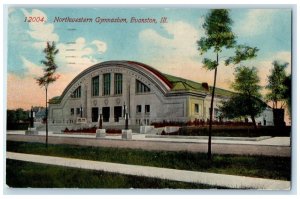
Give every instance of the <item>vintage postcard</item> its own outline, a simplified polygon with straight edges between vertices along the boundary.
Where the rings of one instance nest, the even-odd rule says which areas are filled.
[[[220,190],[224,189],[245,190],[275,190],[288,191],[292,189],[291,142],[292,130],[292,104],[291,100],[293,59],[292,55],[294,7],[228,7],[172,6],[94,7],[56,6],[17,6],[7,5],[7,61],[6,160],[5,183],[11,192],[15,188],[87,188],[104,189],[167,189]]]

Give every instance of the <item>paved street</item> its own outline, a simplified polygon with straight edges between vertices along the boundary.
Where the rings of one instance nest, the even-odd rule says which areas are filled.
[[[7,152],[6,155],[8,159],[20,160],[23,161],[62,166],[94,170],[99,170],[109,172],[119,173],[123,174],[141,176],[172,180],[185,182],[200,183],[209,185],[226,187],[238,189],[253,189],[276,190],[290,190],[290,181],[273,180],[269,179],[258,178],[239,176],[219,174],[192,171],[171,169],[162,168],[154,167],[133,165],[112,163],[96,161],[83,160],[77,159],[48,156],[35,155],[18,153]]]
[[[122,140],[120,135],[112,136],[107,136],[104,138],[96,139],[94,135],[76,135],[54,134],[49,131],[49,144],[67,144],[89,146],[114,147],[139,149],[150,150],[180,151],[200,152],[207,153],[207,138],[191,139],[167,138],[149,138],[144,134],[134,134],[132,140]],[[275,156],[290,157],[291,155],[290,138],[286,137],[275,137],[273,138],[259,139],[255,141],[240,140],[216,139],[212,139],[212,152],[215,154],[231,154],[258,155]],[[34,136],[24,135],[24,131],[7,132],[7,140],[45,143],[45,132],[39,132],[39,135]]]

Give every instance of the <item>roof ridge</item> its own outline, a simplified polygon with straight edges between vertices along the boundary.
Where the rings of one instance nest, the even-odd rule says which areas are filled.
[[[206,90],[209,94],[214,86],[208,85],[209,89],[208,91],[202,86],[204,85],[202,84],[207,84],[207,82],[198,82],[191,80],[180,77],[179,77],[172,75],[164,73],[161,73],[166,76],[166,77],[171,83],[175,84],[181,82],[179,83],[183,84],[184,89],[188,89],[184,84],[188,85],[191,89],[198,90],[199,90],[199,88],[195,88],[195,87],[189,84],[189,83],[193,83],[200,87],[200,91],[202,89]],[[223,88],[215,87],[215,89],[219,91],[219,92],[216,93],[218,95],[230,95],[236,92],[232,91]],[[224,92],[228,93],[227,94],[223,93]],[[222,93],[223,94],[219,93],[220,92],[222,92]],[[169,79],[172,78],[174,79]],[[174,86],[175,88],[175,85]]]
[[[172,75],[164,73],[161,74],[165,75],[170,76],[184,80],[188,81],[199,84],[205,83],[207,82],[197,82],[193,80],[189,80],[184,78]],[[170,80],[169,79],[169,81],[170,81]]]

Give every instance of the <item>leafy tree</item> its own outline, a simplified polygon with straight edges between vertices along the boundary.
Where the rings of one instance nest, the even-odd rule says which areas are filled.
[[[25,111],[21,108],[19,108],[15,110],[16,120],[18,124],[20,121],[24,121],[28,119],[28,112]]]
[[[235,48],[235,53],[233,57],[228,57],[225,61],[225,65],[233,64],[237,64],[244,60],[252,58],[256,56],[257,48],[252,48],[248,46],[242,45],[236,45],[236,38],[231,28],[233,22],[229,15],[229,10],[223,9],[214,9],[209,11],[209,12],[205,18],[205,23],[204,21],[203,27],[205,31],[206,37],[203,37],[197,42],[200,53],[202,55],[212,49],[216,57],[215,59],[205,58],[203,60],[203,67],[209,70],[214,70],[214,81],[212,90],[212,94],[210,108],[209,132],[208,151],[208,159],[211,159],[211,141],[212,121],[213,107],[215,91],[216,84],[217,70],[219,64],[221,51],[225,49]]]
[[[28,112],[23,110],[22,108],[19,108],[15,110],[7,110],[7,123],[19,123],[21,121],[27,121],[28,119]]]
[[[268,78],[268,85],[265,87],[270,90],[266,97],[268,101],[272,101],[273,103],[273,118],[274,124],[275,126],[279,126],[284,125],[284,110],[283,108],[286,104],[287,100],[285,99],[285,95],[287,91],[288,88],[285,84],[287,77],[285,70],[289,63],[285,62],[280,62],[276,60],[273,63],[274,68],[271,70],[271,74]],[[279,108],[279,104],[281,104],[280,106]]]
[[[273,108],[277,109],[278,107],[278,102],[283,101],[284,101],[286,92],[288,88],[285,81],[286,81],[287,77],[285,70],[288,65],[288,63],[287,62],[283,63],[281,63],[278,61],[274,61],[273,64],[274,68],[271,70],[271,74],[272,75],[268,76],[268,85],[265,87],[271,91],[266,96],[268,100],[273,102]],[[280,108],[283,108],[284,104],[285,103],[282,103]]]
[[[52,42],[52,44],[49,42],[47,42],[47,46],[46,47],[43,51],[45,55],[45,60],[42,60],[41,62],[44,66],[44,72],[43,76],[36,79],[39,86],[43,87],[45,88],[46,100],[46,144],[46,148],[48,145],[48,104],[47,97],[49,84],[50,84],[57,80],[58,79],[58,75],[55,74],[57,67],[56,63],[55,62],[55,56],[59,51],[56,47],[54,42]]]
[[[254,128],[256,128],[255,116],[259,114],[266,108],[266,104],[262,101],[259,99],[255,97],[248,97],[247,95],[241,94],[236,94],[229,99],[231,100],[225,101],[223,102],[220,108],[221,113],[222,111],[222,116],[231,119],[243,117],[251,117]]]
[[[250,116],[254,127],[255,129],[256,127],[255,117],[259,114],[266,108],[266,104],[259,99],[262,97],[259,91],[261,90],[261,86],[259,86],[259,78],[257,74],[257,69],[253,67],[254,68],[250,68],[243,66],[236,68],[235,79],[234,83],[232,85],[233,89],[238,93],[232,96],[230,100],[224,102],[220,108],[223,115],[228,118],[235,118],[243,116]]]
[[[17,118],[14,110],[7,110],[7,123],[15,123],[17,120]]]
[[[284,93],[284,98],[286,102],[288,107],[289,114],[291,117],[291,108],[292,104],[291,99],[292,87],[291,83],[292,85],[292,78],[291,74],[289,75],[285,78],[284,83],[285,87],[287,88]]]

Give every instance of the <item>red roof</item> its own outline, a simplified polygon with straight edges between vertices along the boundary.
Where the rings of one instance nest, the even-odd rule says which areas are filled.
[[[154,74],[162,81],[171,89],[173,88],[173,84],[161,73],[157,70],[145,64],[133,61],[127,61],[127,63],[132,64],[134,64],[140,66]]]

